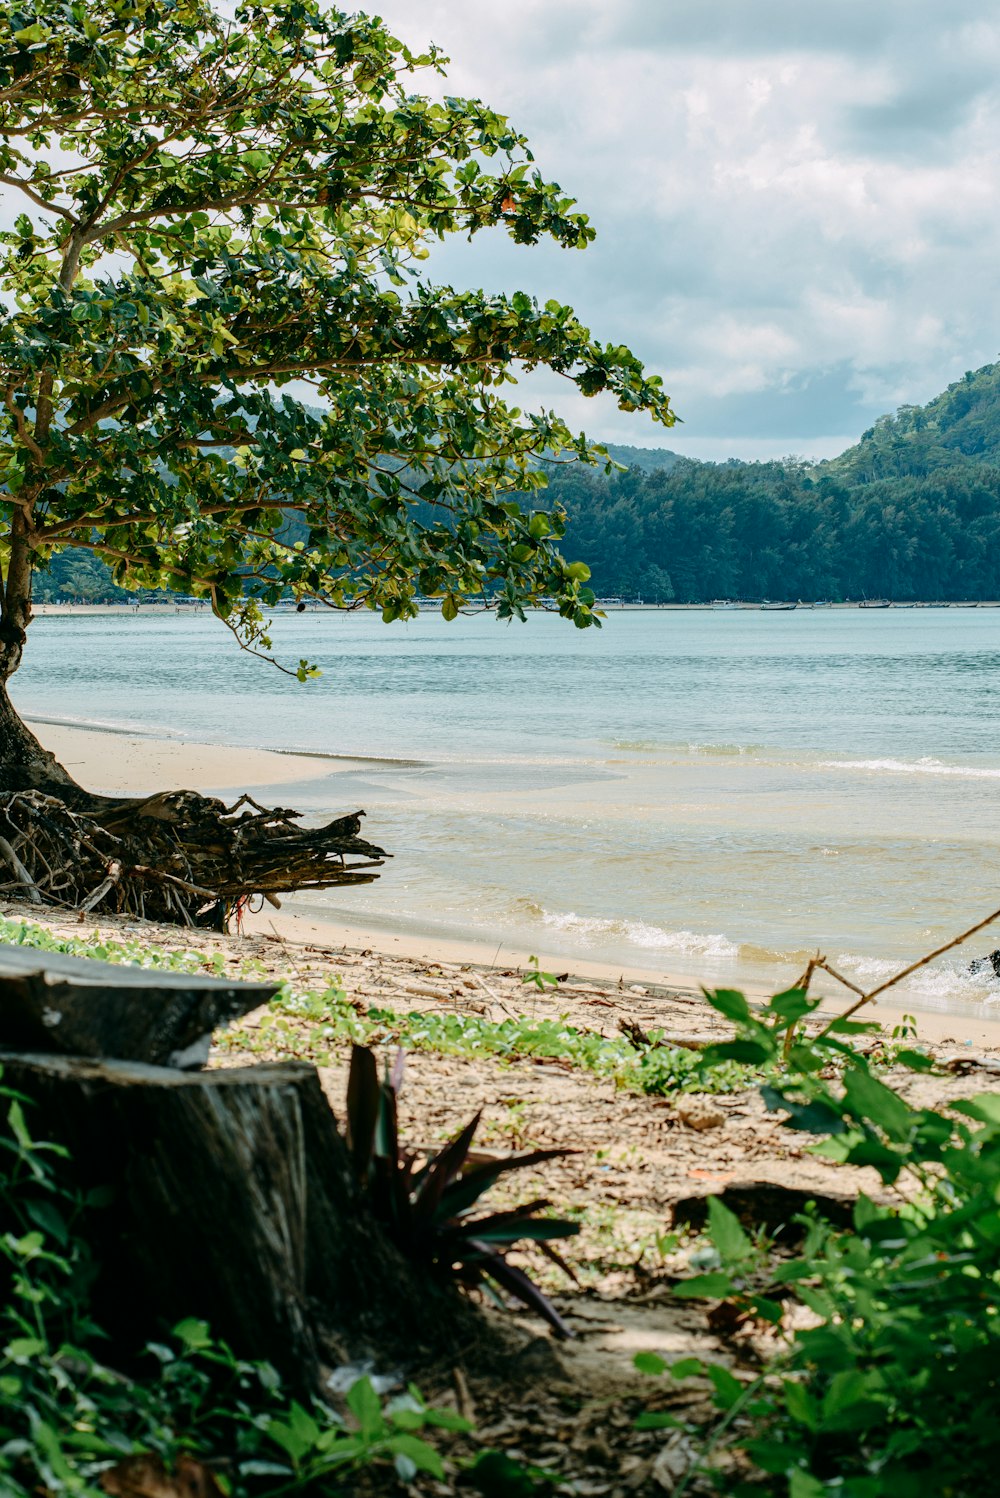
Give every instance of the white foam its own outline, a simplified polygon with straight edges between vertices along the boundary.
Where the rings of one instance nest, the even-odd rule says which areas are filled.
[[[931,757],[924,757],[914,761],[909,761],[892,758],[884,758],[865,760],[846,760],[820,761],[820,768],[894,774],[943,776],[973,779],[1000,779],[1000,768],[950,765]]]
[[[669,931],[645,922],[581,916],[574,912],[560,913],[541,910],[541,922],[550,928],[585,938],[595,944],[622,939],[637,947],[658,950],[669,950],[691,955],[719,958],[734,958],[739,954],[737,945],[720,933],[697,933],[687,930]]]

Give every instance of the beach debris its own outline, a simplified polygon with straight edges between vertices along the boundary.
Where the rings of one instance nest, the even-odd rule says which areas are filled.
[[[1000,947],[985,956],[973,959],[968,966],[969,975],[974,976],[989,969],[995,976],[1000,976]]]
[[[676,1047],[696,1051],[702,1050],[716,1040],[718,1036],[696,1036],[677,1034],[649,1034],[634,1020],[624,1016],[619,1018],[618,1028],[637,1049],[642,1050],[659,1047],[666,1048]]]
[[[370,883],[389,854],[360,836],[362,810],[317,827],[302,827],[299,813],[285,808],[265,808],[245,794],[229,807],[219,799],[184,790],[139,798],[94,797],[75,787],[48,792],[36,789],[0,793],[0,896],[77,909],[82,919],[94,909],[192,927],[198,925],[225,931],[232,922],[239,928],[244,912],[255,898],[275,904],[280,893]]]
[[[721,1108],[706,1099],[696,1096],[679,1098],[675,1106],[675,1115],[678,1121],[691,1129],[698,1131],[706,1131],[720,1127],[726,1122],[726,1114]]]

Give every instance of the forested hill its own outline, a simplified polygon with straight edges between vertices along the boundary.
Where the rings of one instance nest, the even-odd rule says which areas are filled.
[[[1000,364],[992,364],[968,373],[923,407],[904,405],[892,416],[882,416],[857,445],[821,467],[821,471],[834,473],[853,481],[868,482],[887,476],[922,476],[943,468],[966,464],[1000,463]]]
[[[1000,599],[1000,363],[969,374],[924,407],[902,407],[896,416],[882,418],[857,445],[833,461],[814,465],[793,462],[705,464],[678,458],[668,471],[641,472],[637,466],[611,478],[584,468],[560,469],[551,474],[549,496],[566,506],[570,519],[565,550],[590,564],[597,593],[656,601],[698,602],[723,597],[747,599]]]
[[[943,600],[1000,599],[1000,363],[967,374],[924,407],[907,406],[881,419],[840,457],[820,464],[789,462],[711,464],[692,461],[667,450],[609,445],[609,452],[627,471],[611,475],[579,465],[553,465],[545,503],[562,503],[570,516],[564,552],[589,564],[597,594],[649,601],[701,602],[723,597],[751,600],[872,598]],[[35,597],[125,598],[115,587],[102,561],[68,552],[37,578]]]

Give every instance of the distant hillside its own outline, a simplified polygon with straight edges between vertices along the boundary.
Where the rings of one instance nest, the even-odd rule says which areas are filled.
[[[645,472],[670,471],[675,465],[683,460],[680,455],[670,450],[654,448],[645,448],[607,443],[607,451],[616,461],[628,467],[636,467]]]
[[[1000,598],[1000,363],[967,374],[924,407],[905,406],[878,421],[854,447],[827,463],[698,463],[667,450],[608,444],[609,454],[628,471],[610,476],[580,463],[554,467],[544,496],[531,496],[527,504],[563,504],[570,518],[563,550],[590,566],[596,592],[659,601],[700,602],[714,598],[831,599],[874,597],[952,601]],[[37,576],[35,596],[110,599],[120,595],[102,561],[69,552]]]
[[[894,415],[883,416],[863,435],[859,443],[835,459],[818,466],[818,470],[863,483],[891,476],[919,477],[950,467],[1000,462],[1000,362],[967,373],[924,406],[903,405]]]

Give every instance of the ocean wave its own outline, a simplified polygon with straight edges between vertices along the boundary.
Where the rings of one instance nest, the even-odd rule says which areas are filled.
[[[146,723],[118,719],[114,721],[80,716],[51,716],[27,711],[22,715],[27,723],[58,727],[64,727],[131,737],[184,740],[189,737],[183,730],[162,726],[152,726]]]
[[[667,950],[693,956],[716,958],[735,958],[739,950],[736,944],[720,933],[697,933],[685,929],[670,931],[643,921],[578,915],[574,912],[551,912],[530,899],[522,898],[514,902],[518,914],[531,916],[549,929],[584,939],[588,944],[597,946],[624,941],[638,948],[660,951]]]
[[[975,974],[969,972],[969,956],[920,968],[900,983],[898,993],[899,999],[905,1001],[907,994],[928,1000],[1000,998],[1000,979],[988,968]],[[842,952],[832,963],[839,971],[865,989],[870,990],[891,978],[906,965],[897,961]],[[893,990],[888,990],[885,1001],[891,1003],[895,995]]]
[[[717,742],[669,741],[650,739],[616,739],[610,742],[615,750],[626,752],[660,753],[722,758],[756,756],[765,752],[765,746],[757,744],[743,744],[735,742]]]
[[[889,758],[879,758],[864,760],[845,760],[821,761],[818,767],[840,770],[854,770],[878,773],[943,776],[972,779],[1000,779],[1000,768],[950,765],[930,756],[911,761]]]

